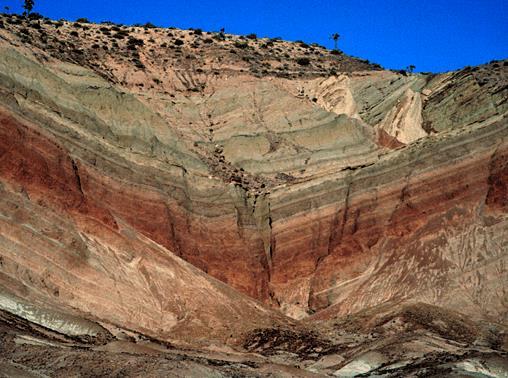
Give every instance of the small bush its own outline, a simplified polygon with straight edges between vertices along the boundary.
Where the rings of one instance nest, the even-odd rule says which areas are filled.
[[[249,34],[245,37],[248,39],[253,40],[257,40],[257,35],[254,33],[250,33],[252,34]]]
[[[148,22],[144,24],[143,27],[146,28],[150,29],[154,28],[158,27],[157,26],[150,22]]]
[[[86,18],[79,18],[75,21],[78,23],[90,23],[90,21]]]
[[[246,49],[248,47],[248,43],[246,42],[235,41],[234,46],[235,47],[239,49]]]
[[[79,37],[79,33],[76,31],[72,31],[71,30],[70,35],[74,37]]]
[[[180,46],[184,45],[184,41],[180,39],[176,39],[174,42],[174,45],[179,46]]]
[[[304,66],[306,66],[310,64],[310,62],[309,58],[303,57],[301,57],[296,60],[296,61],[299,65]]]
[[[43,19],[43,16],[39,13],[35,12],[28,14],[28,18],[31,20],[36,20]]]
[[[141,68],[145,68],[144,64],[140,61],[138,57],[133,57],[131,60],[134,64],[136,67]]]
[[[202,29],[197,28],[199,29],[194,29],[194,35],[202,35],[203,33]]]
[[[121,30],[112,36],[117,39],[124,39],[124,38],[129,36],[129,32],[127,31]]]

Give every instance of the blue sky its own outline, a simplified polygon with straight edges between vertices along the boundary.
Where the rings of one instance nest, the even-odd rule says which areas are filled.
[[[387,68],[403,68],[413,63],[418,71],[440,72],[508,57],[508,0],[398,0],[338,0],[334,1],[314,0],[246,0],[242,1],[210,0],[191,1],[187,0],[172,1],[156,0],[89,0],[83,1],[35,0],[35,11],[54,19],[63,18],[73,20],[82,16],[97,22],[108,20],[126,24],[151,22],[161,26],[175,26],[181,28],[201,28],[207,31],[215,31],[224,27],[228,33],[242,34],[255,33],[259,36],[281,37],[290,40],[302,40],[333,47],[333,42],[328,37],[335,32],[341,34],[340,48],[348,54],[364,58],[380,64]],[[22,0],[0,0],[0,7],[9,6],[13,12],[20,12]]]

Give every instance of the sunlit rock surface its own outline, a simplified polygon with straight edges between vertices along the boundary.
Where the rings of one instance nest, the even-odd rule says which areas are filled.
[[[386,352],[346,355],[340,347],[350,337],[365,341],[371,331],[340,339],[332,330],[324,331],[318,323],[381,308],[419,302],[410,310],[427,314],[438,305],[440,317],[456,312],[467,315],[479,335],[492,324],[503,330],[508,321],[507,273],[508,255],[508,65],[506,60],[438,75],[398,73],[316,46],[267,39],[243,40],[236,36],[175,30],[32,20],[3,16],[0,32],[0,304],[9,345],[21,345],[13,334],[32,328],[31,337],[43,337],[45,348],[59,348],[71,342],[111,345],[113,355],[148,340],[198,348],[236,348],[234,353],[255,351],[250,372],[262,375],[277,363],[283,374],[369,374],[387,366]],[[500,335],[449,368],[479,373],[478,357],[491,357],[494,371],[506,342]],[[277,337],[289,337],[274,356],[252,340]],[[29,369],[15,364],[17,348],[9,346],[4,369]],[[220,350],[237,363],[247,357]],[[289,347],[298,339],[305,353]],[[192,365],[197,377],[209,370]],[[224,375],[245,369],[234,365]],[[123,338],[128,335],[125,345],[112,344]]]

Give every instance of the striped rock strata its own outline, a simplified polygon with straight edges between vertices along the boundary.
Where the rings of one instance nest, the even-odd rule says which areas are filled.
[[[248,329],[274,324],[290,325],[292,321],[260,304],[265,303],[297,319],[319,311],[346,314],[383,303],[418,300],[499,322],[507,322],[508,194],[507,62],[501,62],[439,75],[394,73],[315,46],[310,64],[279,65],[282,54],[304,54],[304,48],[288,42],[259,39],[239,48],[237,36],[204,43],[204,36],[177,30],[122,28],[124,36],[111,43],[100,25],[87,25],[79,38],[69,36],[72,24],[40,24],[32,29],[23,21],[0,30],[0,238],[0,283],[6,294],[66,312],[85,314],[95,320],[170,339],[190,340],[215,328],[209,338],[223,342]],[[184,47],[155,49],[176,39],[184,40]],[[110,47],[101,51],[92,45],[94,39]]]

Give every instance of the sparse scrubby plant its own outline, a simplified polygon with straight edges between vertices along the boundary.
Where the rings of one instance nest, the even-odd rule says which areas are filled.
[[[246,38],[251,40],[255,40],[257,39],[257,35],[255,33],[251,33],[251,34],[246,35]]]
[[[310,59],[305,57],[301,57],[296,60],[296,61],[299,65],[306,66],[310,64]]]
[[[241,49],[246,49],[248,47],[248,43],[246,42],[235,41],[234,46],[235,47]]]
[[[127,44],[130,46],[142,46],[144,45],[144,41],[142,39],[138,39],[134,37],[129,37],[129,41],[128,39]]]
[[[129,32],[124,30],[121,30],[117,32],[117,33],[113,35],[113,38],[120,39],[124,39],[124,38],[129,36]]]
[[[39,20],[44,18],[41,14],[36,12],[34,12],[30,13],[27,17],[29,18],[27,19],[34,20]]]

